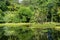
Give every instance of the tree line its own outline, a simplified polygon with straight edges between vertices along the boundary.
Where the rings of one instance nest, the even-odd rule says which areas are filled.
[[[60,0],[52,0],[54,1],[50,0],[24,0],[20,3],[16,2],[12,2],[15,0],[0,0],[0,23],[7,23],[5,22],[12,23],[16,23],[20,22],[18,23],[23,22],[24,24],[24,22],[28,23],[26,22],[35,22],[39,23],[44,22],[60,22]]]

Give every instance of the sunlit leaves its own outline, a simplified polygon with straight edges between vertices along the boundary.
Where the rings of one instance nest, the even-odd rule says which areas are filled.
[[[4,20],[6,22],[11,22],[9,23],[14,22],[20,22],[19,18],[16,14],[16,12],[7,11],[7,13],[5,13]]]

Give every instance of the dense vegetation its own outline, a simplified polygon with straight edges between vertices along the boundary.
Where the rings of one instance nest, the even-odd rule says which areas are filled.
[[[60,22],[60,3],[59,3],[60,1],[59,0],[54,0],[52,1],[52,0],[36,0],[35,2],[34,0],[24,0],[20,4],[19,2],[15,2],[14,0],[0,0],[0,22],[7,23],[8,22],[8,23],[20,23],[20,22],[25,22],[26,23],[26,22],[38,22],[38,23],[41,23],[41,22]],[[18,1],[18,0],[17,0]],[[14,2],[13,1],[14,1]]]
[[[53,26],[53,22],[58,23],[60,23],[60,0],[24,0],[20,2],[17,1],[19,0],[0,0],[0,36],[0,40],[60,40],[60,29],[59,31],[55,30],[56,29],[51,27],[56,27],[54,26],[55,24]],[[11,24],[14,26],[10,27],[12,26],[7,24],[7,26],[1,24],[2,22],[3,24],[6,23],[36,23],[37,24],[39,23],[39,25],[37,25],[33,24],[35,25],[22,26],[18,26],[18,24],[15,28],[15,25]],[[43,28],[32,28],[34,27],[36,26],[37,27],[41,27]],[[44,27],[48,27],[44,29],[43,30]],[[56,25],[59,26],[60,26],[60,24]],[[47,24],[48,25],[45,24],[46,22]],[[33,27],[31,28],[28,27]],[[50,26],[51,28],[49,28]]]

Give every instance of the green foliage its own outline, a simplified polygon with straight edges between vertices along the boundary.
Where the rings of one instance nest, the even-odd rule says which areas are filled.
[[[0,1],[0,8],[2,11],[6,11],[7,10],[7,6],[5,2],[6,1]]]
[[[15,3],[19,1],[15,0],[0,0],[0,23],[12,23],[12,24],[3,24],[4,25],[0,24],[0,25],[0,40],[49,40],[47,34],[47,33],[49,30],[50,27],[52,29],[50,31],[52,32],[51,36],[53,37],[53,40],[59,40],[60,38],[59,34],[60,36],[60,30],[58,28],[54,28],[54,27],[59,27],[60,23],[58,26],[56,26],[56,24],[52,22],[60,22],[60,0],[24,0],[20,3]],[[28,26],[20,26],[21,24],[20,25],[19,23],[35,23],[39,25],[31,24],[33,25],[25,24]],[[17,24],[13,24],[14,22],[19,24]],[[1,26],[5,26],[3,27],[1,27]],[[42,23],[44,24],[39,24]],[[58,33],[58,37],[57,35]],[[51,23],[48,23],[49,22]]]
[[[5,14],[4,18],[3,18],[5,22],[11,23],[15,23],[20,22],[20,20],[18,16],[16,14],[17,12],[10,11],[6,11]]]
[[[18,10],[18,14],[20,18],[21,22],[29,22],[31,18],[34,14],[29,7],[20,7],[19,12]]]
[[[33,23],[32,25],[34,25],[34,26],[29,26],[29,27],[26,26],[23,26],[21,27],[21,26],[16,26],[16,27],[13,25],[14,23],[12,25],[13,25],[12,27],[11,26],[7,26],[7,24],[4,27],[3,26],[2,27],[0,26],[0,30],[2,31],[0,33],[1,36],[0,36],[0,40],[13,40],[14,39],[14,40],[48,40],[48,34],[47,34],[49,30],[50,29],[51,32],[52,32],[53,39],[56,39],[57,40],[57,38],[59,38],[59,36],[57,36],[57,34],[59,35],[60,33],[59,33],[60,31],[57,30],[57,29],[54,28],[56,26],[57,27],[55,23],[45,23],[45,24],[41,24],[41,25],[39,24],[34,25]],[[39,28],[37,26],[41,26]],[[8,25],[11,25],[11,24],[8,24]],[[57,36],[56,38],[54,37]],[[49,28],[50,26],[51,28]],[[29,27],[31,27],[29,28]],[[44,27],[46,27],[44,28]],[[35,26],[35,27],[34,27]],[[49,27],[48,26],[49,26]],[[52,26],[52,27],[51,27]],[[53,26],[54,26],[54,27]],[[34,28],[33,28],[34,27]],[[48,28],[47,27],[48,27]],[[5,37],[4,36],[5,36]],[[7,38],[7,39],[6,39]]]
[[[37,22],[39,23],[48,22],[46,21],[51,22],[60,22],[60,19],[59,10],[58,10],[60,6],[59,5],[59,0],[52,0],[54,1],[50,0],[34,0],[36,1],[32,0],[23,0],[20,4],[16,3],[15,4],[15,0],[9,0],[11,1],[7,0],[4,0],[6,1],[2,0],[1,2],[0,0],[0,8],[4,13],[1,13],[5,15],[5,11],[7,12],[7,10],[11,12],[11,15],[13,11],[13,15],[16,15],[17,13],[18,19],[17,21],[19,22]],[[9,12],[8,16],[10,14]],[[8,19],[7,16],[6,18]],[[15,12],[16,10],[16,14]],[[4,17],[5,17],[5,16],[4,15]],[[10,17],[11,17],[11,16],[10,15]],[[4,20],[5,20],[5,19],[4,18]],[[15,18],[15,20],[16,20],[16,19]],[[19,21],[19,20],[20,20],[21,21]]]
[[[0,10],[0,21],[2,24],[3,20],[3,15],[4,15],[2,10]]]
[[[40,16],[38,15],[38,18],[34,18],[39,22],[40,21],[44,21],[42,22],[46,21],[50,22],[50,21],[54,22],[58,22],[60,20],[58,18],[60,18],[60,17],[58,17],[57,13],[58,10],[57,10],[60,6],[58,6],[59,4],[59,0],[52,0],[54,1],[50,0],[34,0],[36,1],[32,0],[25,0],[21,3],[28,6],[31,6],[32,10],[36,10],[34,11],[39,10]],[[37,14],[36,11],[35,13]],[[37,16],[33,16],[36,17],[37,17]],[[43,17],[44,16],[46,17]]]
[[[0,21],[2,18],[2,10],[0,10]]]

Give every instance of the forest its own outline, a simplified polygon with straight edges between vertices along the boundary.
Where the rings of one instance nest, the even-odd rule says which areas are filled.
[[[0,0],[0,40],[60,40],[60,0]]]

